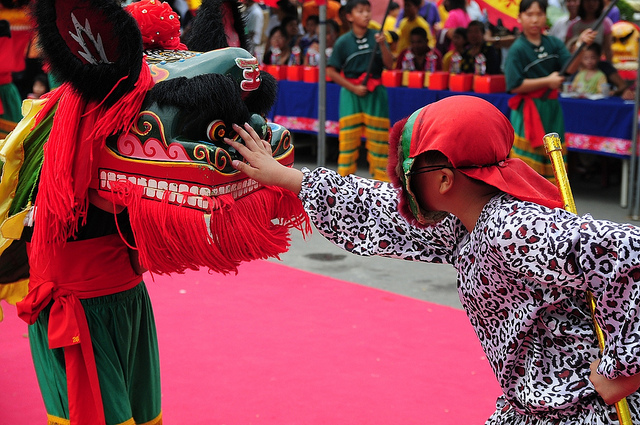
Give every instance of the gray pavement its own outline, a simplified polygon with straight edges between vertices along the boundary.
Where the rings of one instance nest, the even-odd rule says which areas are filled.
[[[461,308],[456,289],[456,272],[450,265],[420,263],[377,257],[363,257],[351,254],[336,247],[326,240],[314,229],[313,233],[304,240],[298,231],[292,232],[292,245],[290,250],[281,256],[281,261],[272,260],[295,268],[355,283],[369,286],[411,297],[457,308]],[[620,160],[606,159],[608,172],[606,176],[597,165],[589,174],[570,173],[570,179],[578,214],[590,213],[594,218],[640,225],[640,223],[629,218],[627,209],[620,207]],[[314,137],[296,134],[296,168],[304,166],[313,169],[317,163],[314,146],[317,141]],[[336,161],[331,152],[335,150],[335,139],[329,139],[327,146],[328,156],[325,167],[336,169]],[[358,175],[369,177],[365,162],[359,168]],[[601,161],[605,158],[592,156],[592,160]]]

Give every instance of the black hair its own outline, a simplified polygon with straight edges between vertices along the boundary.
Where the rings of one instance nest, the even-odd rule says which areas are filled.
[[[585,19],[586,17],[586,12],[584,8],[584,0],[580,0],[580,1],[577,14],[581,19]],[[598,8],[595,12],[595,14],[596,18],[600,16],[602,13],[604,9],[604,0],[599,0],[599,4]]]
[[[268,38],[270,39],[275,33],[280,32],[283,36],[284,38],[288,38],[288,36],[286,33],[286,31],[283,26],[280,25],[280,26],[273,27],[269,33]]]
[[[355,7],[359,5],[369,6],[370,8],[371,4],[368,0],[348,0],[345,6],[345,12],[346,14],[350,14]]]
[[[420,27],[414,27],[410,32],[410,36],[412,36],[416,35],[426,40],[428,39],[426,30],[424,28]]]
[[[407,4],[411,4],[419,8],[421,4],[421,0],[404,0],[405,7]]]
[[[389,34],[392,40],[392,42],[397,42],[399,39],[399,35],[394,31],[388,31]]]
[[[520,2],[519,9],[519,13],[522,13],[529,9],[534,3],[538,3],[539,6],[542,11],[546,13],[547,8],[549,3],[545,0],[523,0]]]
[[[42,73],[38,74],[34,77],[34,84],[35,82],[39,82],[42,83],[45,87],[47,92],[48,90],[49,92],[49,80],[46,74]]]
[[[296,23],[298,22],[298,18],[295,16],[285,16],[282,21],[280,25],[280,26],[285,32],[286,35],[286,28],[289,23],[293,21],[296,21]],[[289,36],[287,33],[287,38],[289,38]]]
[[[477,20],[473,20],[467,25],[467,29],[469,29],[473,27],[477,27],[481,29],[484,33],[485,27],[485,25],[481,22]]]
[[[319,24],[319,16],[317,15],[311,15],[307,17],[307,19],[305,23],[309,23],[307,22],[312,21],[316,23],[317,24]]]
[[[458,9],[466,10],[466,1],[464,0],[448,0],[448,9],[449,11],[453,10]]]
[[[242,100],[239,85],[229,76],[218,74],[205,74],[190,78],[179,77],[156,83],[149,92],[146,101],[155,102],[161,107],[173,106],[180,109],[180,134],[194,140],[206,140],[206,124],[216,119],[220,119],[228,124],[234,123],[239,124],[246,122],[250,116],[248,108]]]
[[[594,52],[599,59],[602,53],[602,48],[600,44],[594,42],[586,47],[586,50]]]
[[[278,0],[277,3],[278,8],[282,11],[283,11],[285,16],[293,16],[297,18],[298,16],[298,11],[296,6],[292,4],[289,0]]]
[[[394,1],[391,1],[389,5],[389,11],[391,11],[396,10],[400,8],[400,5]]]
[[[340,29],[339,25],[336,21],[332,19],[328,19],[326,22],[327,26],[327,30],[328,30],[330,26],[336,34],[339,34],[340,33]]]
[[[454,33],[463,37],[466,42],[467,38],[467,29],[464,27],[457,27],[456,29],[455,27]]]

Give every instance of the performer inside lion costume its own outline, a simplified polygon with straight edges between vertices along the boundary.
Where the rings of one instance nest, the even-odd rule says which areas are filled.
[[[222,140],[237,137],[230,125],[248,123],[272,146],[273,156],[286,165],[293,163],[293,148],[288,130],[263,118],[275,102],[277,84],[271,76],[259,70],[257,60],[249,54],[238,2],[213,0],[203,2],[185,45],[181,44],[179,18],[164,2],[145,0],[125,8],[110,0],[39,0],[33,5],[38,34],[51,71],[63,84],[43,99],[23,103],[23,119],[0,145],[0,158],[3,163],[0,197],[0,297],[13,302],[27,296],[17,304],[19,316],[28,322],[34,363],[50,423],[162,423],[155,325],[141,274],[145,269],[160,275],[205,267],[220,273],[236,272],[241,262],[276,256],[288,249],[290,228],[309,232],[309,221],[294,193],[272,187],[263,187],[233,168],[230,161],[242,158]]]

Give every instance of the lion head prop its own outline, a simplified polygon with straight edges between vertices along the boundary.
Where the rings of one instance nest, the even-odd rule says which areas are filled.
[[[624,21],[619,21],[612,25],[612,48],[613,56],[612,60],[616,68],[620,70],[636,70],[637,66],[640,32],[637,25],[633,23]]]
[[[293,164],[293,148],[288,130],[263,118],[275,102],[277,84],[271,76],[259,70],[257,60],[246,51],[247,42],[237,1],[205,0],[194,21],[185,46],[180,41],[178,17],[166,4],[156,0],[137,2],[125,9],[113,0],[38,0],[33,8],[41,45],[54,76],[63,84],[41,100],[26,102],[23,108],[24,118],[0,146],[0,156],[4,163],[0,192],[0,282],[9,283],[28,277],[24,227],[29,228],[32,255],[42,255],[73,239],[86,218],[89,203],[117,212],[127,209],[134,241],[142,265],[154,273],[170,273],[205,267],[221,274],[236,271],[240,262],[276,256],[288,249],[290,228],[309,231],[309,221],[294,193],[273,187],[264,187],[233,168],[230,161],[243,158],[222,141],[224,137],[237,138],[231,124],[248,122],[272,147],[274,157],[285,165]]]

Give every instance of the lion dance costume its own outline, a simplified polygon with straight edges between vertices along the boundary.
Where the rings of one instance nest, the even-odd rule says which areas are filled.
[[[162,424],[158,354],[153,313],[141,274],[144,269],[156,274],[174,273],[204,267],[219,273],[236,272],[240,262],[276,256],[288,249],[290,228],[309,232],[309,221],[294,193],[272,187],[264,187],[231,167],[231,161],[242,158],[222,140],[235,137],[230,124],[248,122],[271,145],[274,157],[288,166],[294,161],[289,131],[263,119],[275,100],[277,86],[272,77],[258,70],[258,61],[245,50],[246,41],[237,1],[205,0],[196,17],[186,46],[180,42],[178,15],[159,0],[146,0],[122,9],[117,2],[105,0],[37,0],[33,12],[41,45],[52,71],[63,84],[40,100],[25,100],[22,120],[0,145],[3,167],[0,185],[0,281],[5,299],[15,300],[28,280],[28,294],[17,304],[19,316],[27,321],[35,368],[50,424]]]

